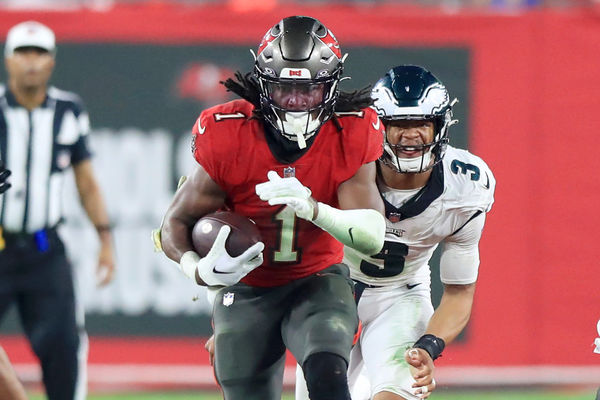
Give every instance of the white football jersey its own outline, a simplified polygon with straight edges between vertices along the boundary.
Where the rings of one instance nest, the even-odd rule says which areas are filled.
[[[352,278],[370,285],[383,286],[398,286],[417,283],[430,283],[430,274],[429,261],[438,245],[457,232],[474,217],[490,210],[494,200],[495,179],[491,171],[482,159],[464,150],[448,146],[444,159],[434,167],[430,179],[425,187],[409,191],[397,190],[379,185],[386,206],[387,227],[385,243],[382,252],[374,256],[366,256],[349,247],[345,248],[344,262],[350,267]],[[384,264],[383,253],[386,259]]]

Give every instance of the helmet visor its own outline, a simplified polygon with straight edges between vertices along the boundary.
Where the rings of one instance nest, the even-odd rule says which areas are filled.
[[[270,81],[266,81],[266,91],[273,105],[283,110],[290,111],[312,111],[322,106],[325,100],[327,92],[327,82],[320,82],[280,81],[276,82]]]

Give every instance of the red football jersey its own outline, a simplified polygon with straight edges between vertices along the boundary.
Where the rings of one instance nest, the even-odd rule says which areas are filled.
[[[339,185],[353,176],[362,165],[374,161],[381,155],[383,146],[383,128],[373,109],[365,109],[359,112],[337,114],[342,131],[330,120],[322,126],[312,145],[301,158],[290,164],[282,164],[272,154],[267,144],[262,122],[256,119],[250,119],[254,106],[244,100],[237,100],[204,110],[193,128],[193,151],[195,159],[227,194],[226,204],[232,211],[251,218],[258,225],[265,247],[263,264],[244,278],[243,282],[253,286],[267,287],[285,284],[293,280],[308,276],[342,260],[343,250],[342,244],[311,222],[298,218],[292,209],[286,206],[271,206],[256,195],[254,186],[267,181],[267,171],[274,170],[281,176],[296,176],[298,180],[312,191],[312,196],[319,201],[338,208],[337,189]]]

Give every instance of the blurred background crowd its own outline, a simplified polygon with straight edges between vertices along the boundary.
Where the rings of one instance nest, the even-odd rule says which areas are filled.
[[[300,2],[296,0],[266,0],[270,7],[274,7],[278,4],[291,4],[295,3],[316,4],[334,3],[347,5],[351,4],[363,6],[370,6],[380,4],[415,5],[430,7],[440,7],[452,10],[468,9],[485,10],[492,12],[511,12],[543,7],[567,8],[571,7],[592,6],[600,2],[596,0],[342,0],[338,1],[322,0],[308,0]],[[229,0],[225,1],[219,0],[0,0],[0,7],[8,9],[72,9],[77,8],[108,9],[117,4],[154,3],[152,4],[174,3],[186,6],[208,4],[218,4],[226,2],[236,2],[240,0]]]

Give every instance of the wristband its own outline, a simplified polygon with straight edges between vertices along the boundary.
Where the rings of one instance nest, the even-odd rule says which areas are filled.
[[[98,224],[100,225],[95,225],[95,228],[98,233],[109,232],[111,231],[111,225],[107,224]]]
[[[432,360],[437,359],[441,354],[445,347],[445,343],[443,339],[431,334],[425,334],[418,339],[413,346],[413,348],[420,348],[425,350],[431,356]]]

